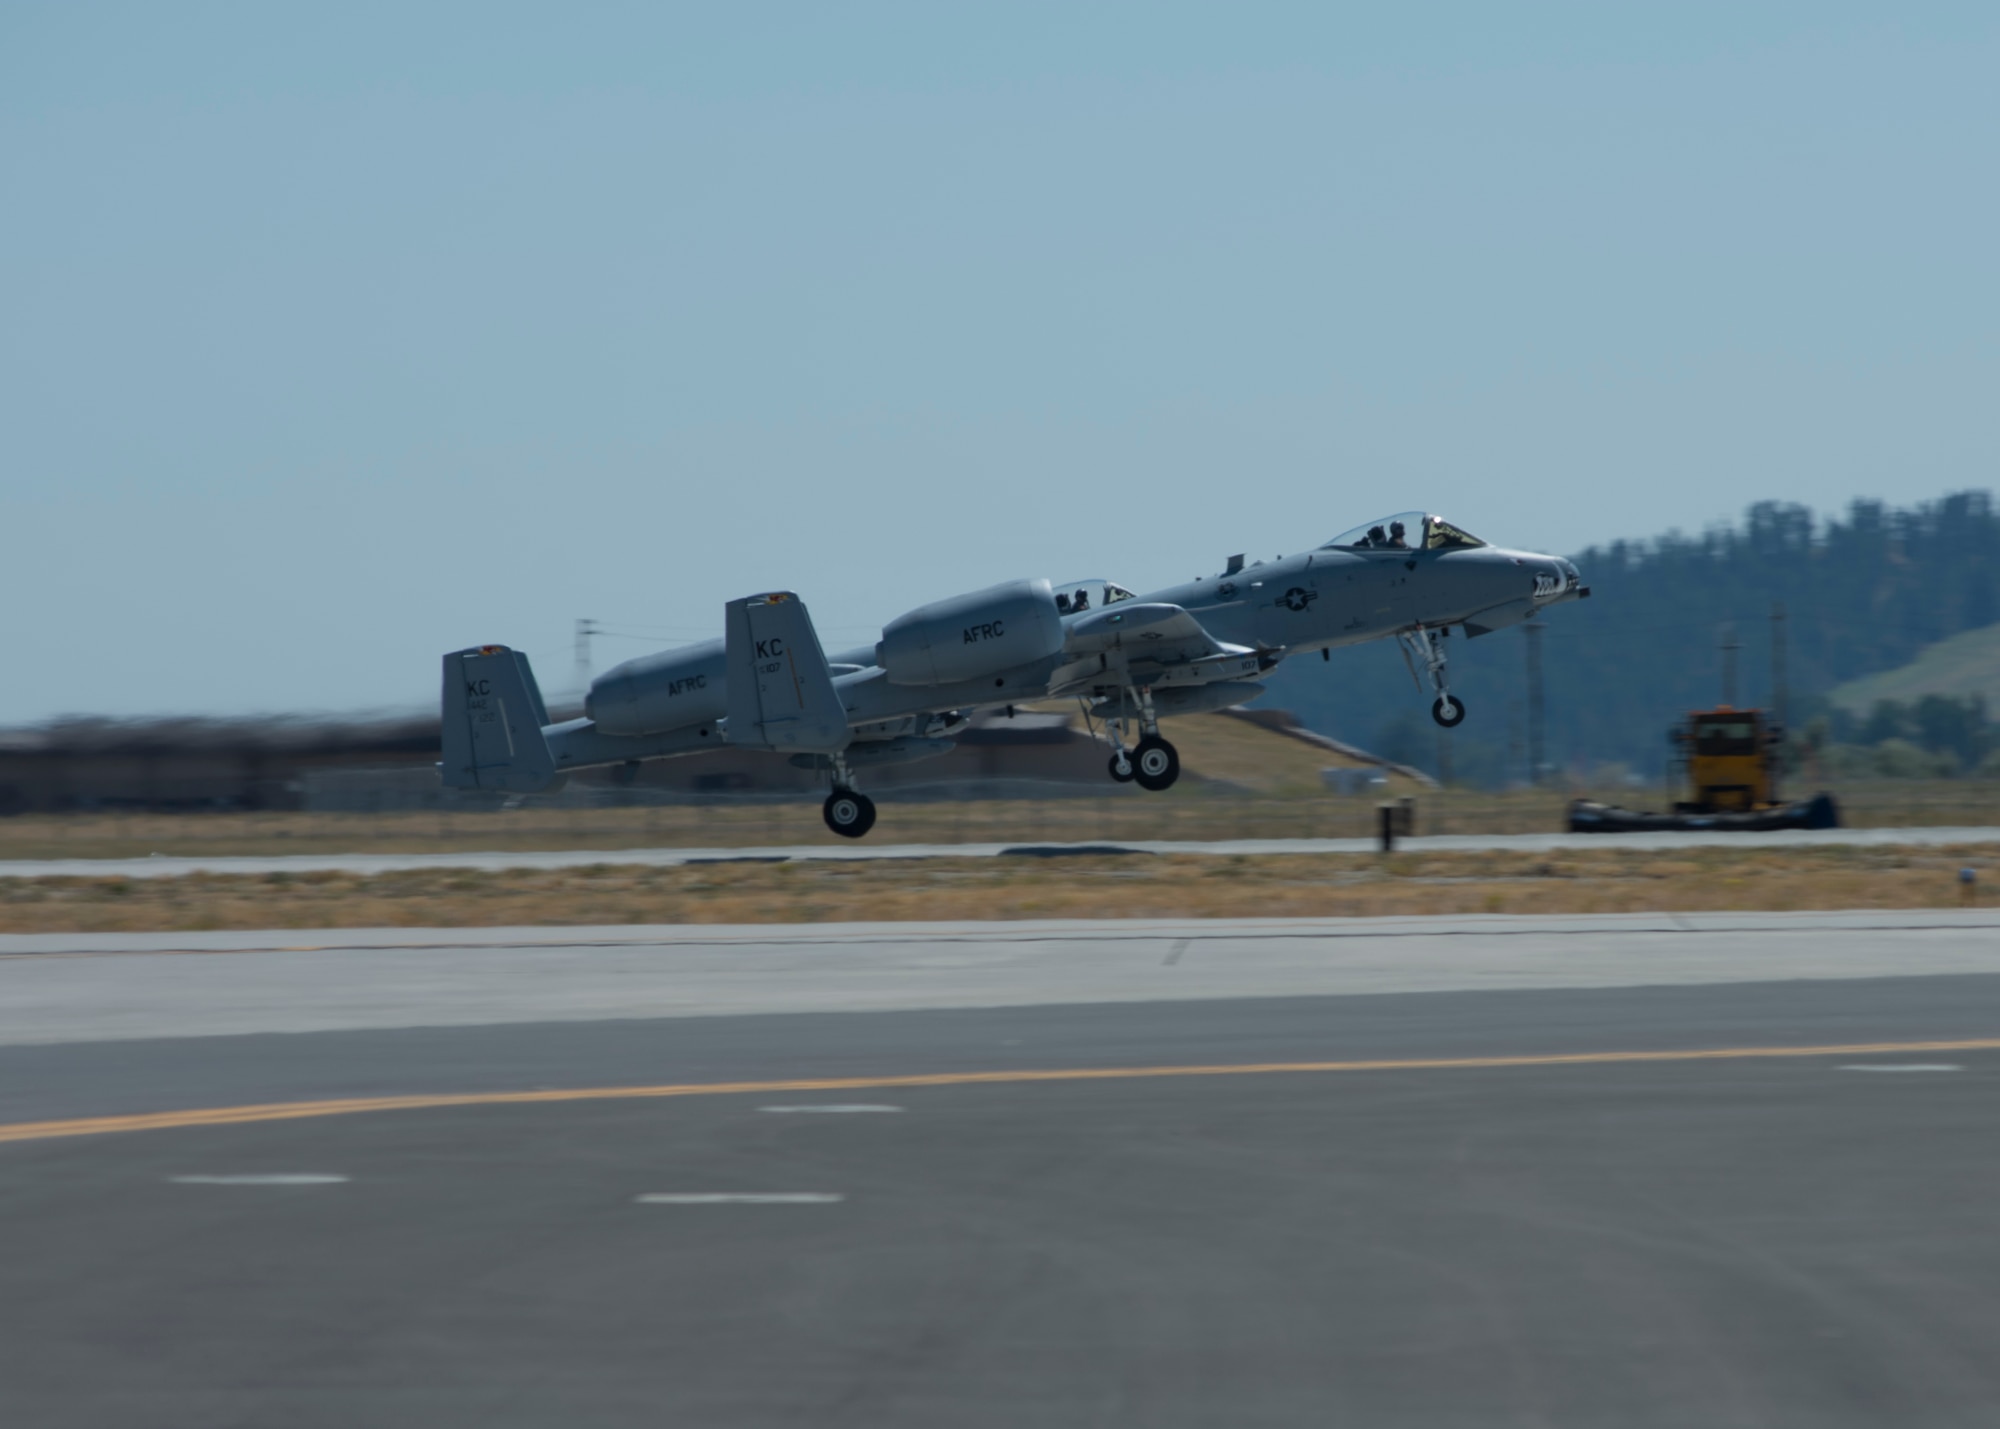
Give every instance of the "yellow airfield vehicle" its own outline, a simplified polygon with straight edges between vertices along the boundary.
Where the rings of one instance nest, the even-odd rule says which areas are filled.
[[[1684,766],[1693,799],[1675,804],[1674,812],[1683,814],[1740,813],[1777,806],[1778,751],[1784,733],[1759,710],[1739,710],[1724,704],[1711,710],[1692,712],[1686,723],[1669,734]]]
[[[1573,832],[1629,832],[1664,829],[1725,830],[1821,829],[1839,827],[1839,810],[1831,794],[1821,793],[1808,800],[1785,803],[1779,796],[1780,753],[1785,733],[1764,711],[1723,706],[1692,712],[1669,736],[1685,774],[1691,798],[1675,802],[1671,813],[1642,812],[1579,798],[1570,805],[1568,825]]]

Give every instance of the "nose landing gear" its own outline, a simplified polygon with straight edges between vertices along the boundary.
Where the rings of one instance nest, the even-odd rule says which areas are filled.
[[[1420,628],[1399,636],[1414,677],[1416,661],[1423,661],[1431,687],[1436,695],[1431,711],[1434,721],[1443,728],[1454,728],[1464,721],[1466,710],[1464,703],[1449,692],[1447,677],[1447,660],[1442,643],[1449,629]]]

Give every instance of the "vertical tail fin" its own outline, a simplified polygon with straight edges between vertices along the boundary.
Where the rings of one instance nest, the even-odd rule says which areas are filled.
[[[845,748],[850,738],[846,712],[833,685],[831,671],[805,606],[792,592],[775,592],[727,602],[725,612],[728,717],[727,739],[733,745],[827,753]]]
[[[486,789],[525,793],[543,791],[556,782],[556,769],[541,727],[548,722],[546,707],[525,654],[501,646],[481,646],[443,656],[441,747],[441,774],[446,787]]]

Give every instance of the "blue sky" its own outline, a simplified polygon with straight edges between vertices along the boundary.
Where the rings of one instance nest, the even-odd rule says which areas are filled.
[[[1834,510],[1858,494],[1909,500],[1993,482],[2000,437],[1999,9],[1989,6],[972,6],[12,5],[0,17],[0,725],[62,714],[367,709],[429,703],[442,650],[494,640],[528,649],[552,692],[572,683],[572,622],[590,616],[644,637],[599,642],[597,665],[717,630],[725,598],[780,585],[803,593],[832,644],[860,640],[910,605],[1014,576],[1104,574],[1141,587],[1211,571],[1228,552],[1288,552],[1387,511],[1427,505],[1492,540],[1557,550],[1728,518],[1765,496]]]

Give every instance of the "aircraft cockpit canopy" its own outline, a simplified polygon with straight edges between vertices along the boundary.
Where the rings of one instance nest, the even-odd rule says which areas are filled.
[[[1084,613],[1135,598],[1134,593],[1111,582],[1097,578],[1052,583],[1058,612],[1063,615]]]
[[[1448,550],[1480,547],[1487,543],[1435,516],[1420,512],[1405,512],[1357,527],[1326,543],[1321,549],[1382,550]]]

